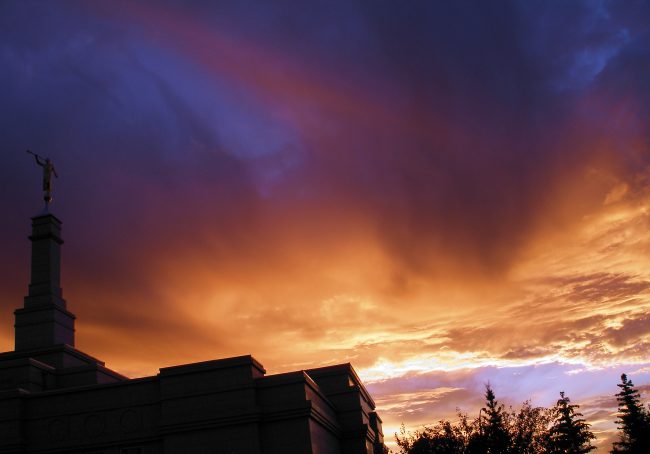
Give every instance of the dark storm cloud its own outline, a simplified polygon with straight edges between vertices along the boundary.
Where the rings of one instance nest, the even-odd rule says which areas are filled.
[[[549,192],[560,191],[566,178],[574,179],[597,153],[595,132],[602,124],[583,124],[573,106],[589,95],[590,86],[629,40],[636,45],[639,38],[638,26],[623,30],[622,24],[607,19],[607,6],[577,3],[556,9],[548,4],[502,3],[498,6],[461,2],[450,4],[417,3],[393,10],[381,4],[353,12],[359,17],[359,32],[366,46],[345,51],[337,64],[351,70],[352,80],[362,85],[365,77],[374,96],[383,98],[408,125],[406,134],[397,121],[380,130],[363,128],[357,121],[339,125],[331,135],[319,135],[311,150],[323,150],[310,156],[301,175],[320,183],[320,173],[330,176],[321,187],[314,188],[320,196],[345,199],[348,204],[358,203],[375,219],[380,219],[380,232],[399,264],[421,271],[448,267],[454,263],[431,263],[429,257],[464,255],[463,270],[497,270],[507,267],[542,212],[553,209],[545,206]],[[600,202],[601,194],[592,194],[573,209],[590,210]],[[573,74],[585,54],[596,61],[583,76]],[[578,24],[573,27],[557,27],[551,37],[541,23],[558,25],[554,22]],[[321,33],[323,27],[315,25],[311,34]],[[349,32],[342,37],[355,41]],[[284,43],[292,49],[289,38]]]
[[[232,204],[255,207],[260,173],[252,175],[254,163],[225,150],[213,124],[226,121],[219,112],[212,122],[204,106],[193,104],[186,85],[196,83],[202,65],[213,61],[208,41],[178,43],[174,53],[198,45],[198,69],[179,69],[188,61],[166,52],[168,28],[153,29],[143,18],[158,8],[205,29],[227,27],[221,17],[230,15],[234,38],[253,42],[258,52],[281,57],[316,75],[313,83],[344,93],[353,88],[391,111],[383,128],[377,128],[376,115],[368,104],[333,112],[328,104],[310,106],[306,111],[326,127],[319,130],[311,123],[301,133],[298,166],[281,172],[272,193],[299,220],[304,206],[289,193],[308,198],[311,205],[334,206],[333,217],[360,210],[374,224],[396,262],[417,272],[453,270],[491,274],[509,266],[544,211],[548,190],[560,190],[564,180],[591,160],[590,137],[600,123],[568,128],[576,114],[572,105],[589,94],[590,85],[609,73],[610,60],[617,63],[616,78],[638,73],[642,55],[626,48],[643,49],[642,25],[602,4],[573,2],[569,6],[526,2],[457,2],[446,4],[418,2],[398,7],[392,3],[354,4],[316,3],[304,11],[283,4],[271,6],[249,2],[228,6],[197,4],[185,9],[173,2],[162,5],[143,3],[142,19],[129,20],[126,14],[69,2],[60,4],[4,3],[3,42],[5,107],[1,113],[9,134],[4,145],[7,150],[19,150],[27,146],[57,154],[71,193],[78,191],[88,195],[66,195],[79,203],[130,211],[137,217],[142,204],[161,207],[150,199],[168,199],[166,206],[190,206],[205,213],[215,202],[228,203],[212,193],[228,193]],[[283,101],[289,108],[300,109],[302,93],[294,93]],[[4,187],[15,187],[35,170],[26,168]],[[25,156],[6,153],[12,168]],[[593,208],[596,198],[582,201],[583,211]],[[612,96],[627,88],[608,85]],[[182,233],[184,227],[175,222],[169,227]],[[205,95],[217,102],[221,95]],[[228,208],[220,218],[228,222]],[[113,179],[123,175],[123,186]],[[92,227],[101,229],[105,218]]]

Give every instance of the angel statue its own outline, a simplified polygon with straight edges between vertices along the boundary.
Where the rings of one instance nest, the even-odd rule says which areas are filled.
[[[39,166],[43,167],[43,174],[42,187],[44,194],[44,199],[47,205],[52,201],[52,175],[58,178],[58,175],[52,163],[49,158],[44,158],[34,153],[27,149],[27,153],[32,154],[35,158],[36,162]]]

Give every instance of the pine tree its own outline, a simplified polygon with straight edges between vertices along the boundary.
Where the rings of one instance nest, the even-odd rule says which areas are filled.
[[[589,430],[590,425],[582,418],[582,414],[575,410],[580,406],[571,404],[569,398],[565,396],[564,392],[560,392],[560,398],[557,402],[553,410],[554,416],[554,420],[549,432],[547,453],[552,454],[578,454],[587,453],[595,449],[595,446],[591,445],[591,441],[596,438],[593,433]]]
[[[504,406],[499,404],[495,397],[495,395],[489,384],[486,387],[486,406],[482,410],[485,414],[485,420],[479,420],[482,443],[484,448],[483,452],[487,454],[506,454],[510,451],[511,438],[508,429],[508,413],[504,410]]]
[[[639,392],[634,387],[632,381],[627,378],[626,374],[621,374],[621,384],[616,385],[620,388],[620,392],[616,394],[618,405],[619,418],[617,421],[620,441],[614,443],[612,453],[646,454],[650,453],[650,417],[648,413],[641,404]]]

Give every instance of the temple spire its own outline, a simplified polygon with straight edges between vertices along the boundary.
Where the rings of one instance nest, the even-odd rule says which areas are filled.
[[[66,303],[62,296],[62,290],[60,286],[60,248],[63,243],[61,236],[61,221],[52,214],[47,213],[32,218],[32,233],[29,237],[32,243],[31,266],[31,277],[28,293],[24,300],[24,307],[15,311],[15,350],[49,347],[54,345],[67,344],[74,347],[74,324],[75,316],[66,310]]]

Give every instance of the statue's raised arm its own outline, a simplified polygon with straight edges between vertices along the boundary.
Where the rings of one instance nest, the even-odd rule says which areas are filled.
[[[33,155],[37,164],[42,167],[45,166],[45,160],[39,155],[29,150],[26,150],[27,153]]]
[[[34,153],[27,149],[27,153],[32,154],[35,158],[36,162],[39,166],[43,167],[43,174],[42,187],[44,194],[44,199],[47,205],[52,201],[52,174],[58,178],[58,175],[52,163],[49,158],[44,158]]]

